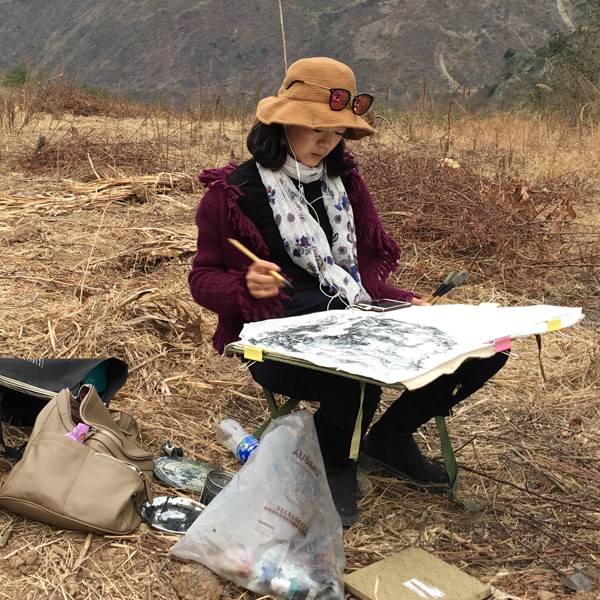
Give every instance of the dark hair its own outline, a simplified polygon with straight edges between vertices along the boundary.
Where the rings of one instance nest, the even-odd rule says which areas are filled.
[[[256,122],[249,133],[247,139],[247,147],[256,162],[269,169],[276,170],[282,167],[287,157],[286,145],[281,143],[284,138],[284,126],[276,123],[267,125],[260,122]],[[335,176],[342,176],[354,167],[354,163],[345,153],[344,139],[342,139],[328,155],[325,160],[328,174]]]

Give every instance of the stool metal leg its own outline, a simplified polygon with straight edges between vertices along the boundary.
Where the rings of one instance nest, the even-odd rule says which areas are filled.
[[[463,505],[466,510],[474,512],[480,509],[480,505],[472,501],[461,499],[457,497],[456,492],[458,481],[458,466],[450,440],[444,416],[439,415],[435,417],[441,444],[441,451],[449,478],[450,484],[450,499]]]
[[[278,417],[289,413],[296,407],[300,400],[293,398],[289,398],[282,404],[278,406],[273,393],[265,388],[263,388],[263,392],[267,401],[270,416],[266,421],[262,423],[260,427],[256,429],[253,435],[259,440],[265,430],[271,422],[273,420]]]

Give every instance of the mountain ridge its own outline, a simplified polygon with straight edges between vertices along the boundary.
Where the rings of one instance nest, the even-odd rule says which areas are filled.
[[[160,0],[131,0],[126,3],[99,3],[94,0],[6,0],[0,3],[0,69],[5,71],[22,64],[43,68],[49,77],[61,74],[78,81],[127,92],[186,94],[199,90],[216,90],[228,94],[244,92],[252,96],[275,92],[284,72],[284,57],[278,3],[252,2],[240,3],[236,0],[175,0],[166,4]],[[547,0],[533,4],[522,0],[485,0],[476,5],[454,0],[386,0],[330,0],[327,5],[315,0],[296,0],[283,4],[287,62],[306,56],[326,55],[349,63],[356,72],[360,91],[373,93],[391,107],[409,106],[417,100],[425,79],[438,91],[448,91],[460,84],[476,90],[499,77],[503,67],[503,57],[508,48],[518,52],[530,52],[546,43],[554,30],[568,32],[575,22],[576,10],[569,0]]]

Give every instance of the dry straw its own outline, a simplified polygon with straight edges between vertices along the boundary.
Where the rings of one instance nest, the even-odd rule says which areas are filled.
[[[528,339],[517,341],[506,369],[483,390],[463,404],[448,421],[461,469],[460,495],[483,505],[479,513],[468,513],[442,496],[417,493],[396,479],[380,476],[361,476],[360,522],[344,534],[348,570],[360,568],[410,545],[417,545],[516,598],[563,598],[563,577],[580,568],[591,574],[598,563],[600,472],[598,301],[589,286],[597,285],[597,272],[589,266],[599,242],[578,230],[580,214],[587,212],[586,187],[566,180],[527,183],[512,177],[485,179],[466,166],[451,170],[432,152],[416,155],[367,149],[360,159],[384,219],[405,250],[397,282],[427,295],[449,271],[470,266],[472,277],[443,301],[482,301],[585,304],[587,316],[582,325],[544,337],[542,353],[547,379],[541,377],[535,341]],[[210,342],[216,318],[192,302],[186,280],[195,242],[194,210],[198,197],[193,173],[165,172],[156,166],[129,176],[95,174],[85,153],[65,173],[55,161],[53,194],[37,194],[40,182],[32,176],[15,175],[15,185],[5,179],[0,190],[0,242],[4,253],[0,290],[2,355],[27,357],[118,356],[130,365],[130,378],[113,405],[132,410],[141,424],[144,446],[158,454],[164,440],[184,448],[186,455],[236,470],[240,467],[214,439],[218,421],[231,416],[252,430],[268,414],[259,390],[239,362],[214,355]],[[31,599],[250,599],[253,595],[215,577],[197,564],[177,561],[167,553],[176,538],[142,526],[132,535],[113,539],[59,531],[0,510],[0,597]],[[439,442],[431,423],[421,430],[417,439],[430,456],[440,458]],[[8,427],[8,440],[15,443],[25,434],[16,427]],[[177,492],[156,481],[151,482],[157,495]],[[395,395],[386,390],[383,402],[390,403]],[[127,165],[139,160],[129,154]],[[73,179],[73,171],[88,175]],[[531,204],[532,213],[519,212]]]

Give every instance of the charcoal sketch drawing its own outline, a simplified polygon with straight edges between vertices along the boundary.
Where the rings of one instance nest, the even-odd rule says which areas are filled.
[[[378,379],[378,375],[388,374],[392,371],[413,374],[422,370],[438,355],[450,352],[458,343],[449,334],[436,327],[405,322],[383,316],[368,316],[358,315],[340,320],[339,312],[324,313],[319,320],[280,327],[276,321],[272,327],[257,333],[246,341],[251,344],[276,352],[305,359],[322,366],[329,366]]]

